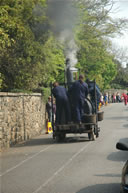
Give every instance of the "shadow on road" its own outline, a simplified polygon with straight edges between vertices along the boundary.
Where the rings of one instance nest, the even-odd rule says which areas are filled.
[[[27,141],[23,142],[19,144],[15,144],[17,145],[10,147],[13,148],[14,148],[26,146],[33,146],[46,145],[53,144],[54,143],[53,139],[48,137],[49,138],[45,138],[44,137],[40,138],[37,138],[31,139]]]
[[[109,155],[108,155],[107,159],[113,161],[117,161],[121,162],[121,161],[125,162],[127,160],[128,156],[128,152],[118,151],[120,152],[113,152]]]
[[[119,193],[120,191],[120,184],[115,183],[111,183],[109,184],[99,184],[91,186],[89,186],[80,190],[77,192],[75,193]]]
[[[40,146],[44,145],[59,144],[72,143],[76,143],[89,142],[89,141],[88,137],[84,136],[75,136],[75,135],[71,137],[69,136],[66,137],[63,141],[57,142],[57,140],[53,139],[52,136],[51,136],[43,135],[45,136],[40,136],[36,138],[31,139],[25,142],[23,142],[19,144],[17,144],[11,147],[12,148],[22,147],[25,146],[23,147],[28,146]]]
[[[59,142],[62,143],[78,143],[85,142],[89,142],[89,141],[88,137],[83,136],[79,136],[69,137],[67,136],[63,142]]]

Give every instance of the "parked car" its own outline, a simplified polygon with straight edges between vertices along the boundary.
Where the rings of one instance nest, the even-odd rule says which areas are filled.
[[[120,193],[128,193],[128,160],[127,160],[124,166],[122,171],[122,175],[121,188]],[[116,144],[116,148],[120,150],[127,151],[128,151],[128,144],[122,143],[123,142],[119,142]]]

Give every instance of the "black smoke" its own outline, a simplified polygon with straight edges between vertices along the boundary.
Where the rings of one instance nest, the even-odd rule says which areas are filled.
[[[65,53],[66,57],[70,59],[70,65],[74,67],[77,62],[77,60],[76,56],[78,48],[77,47],[75,42],[74,33],[78,18],[78,13],[73,1],[71,0],[48,0],[47,3],[48,3],[48,7],[47,14],[50,20],[51,24],[51,29],[54,34],[60,42],[64,44],[65,48]]]

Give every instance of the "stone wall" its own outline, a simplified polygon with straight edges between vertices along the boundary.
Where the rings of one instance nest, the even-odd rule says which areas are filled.
[[[45,130],[45,103],[43,103],[43,100],[41,94],[33,94],[13,93],[4,93],[0,92],[0,149],[7,147],[9,147],[14,144],[28,139],[33,137],[34,136],[38,135]]]
[[[107,92],[110,94],[111,94],[115,93],[113,94],[120,93],[121,96],[123,93],[127,93],[128,91],[127,90],[119,89],[108,89],[104,91],[104,93]]]

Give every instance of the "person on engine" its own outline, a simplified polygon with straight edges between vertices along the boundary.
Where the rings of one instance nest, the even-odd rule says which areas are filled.
[[[91,82],[88,78],[86,81],[88,85],[89,91],[91,98],[91,100],[93,105],[94,111],[95,109],[95,91],[94,93],[95,89],[96,89],[96,97],[97,102],[96,106],[97,104],[97,109],[98,109],[101,97],[101,93],[98,85],[96,84],[95,86],[94,82]],[[96,85],[96,88],[95,87]]]
[[[84,77],[85,76],[81,75],[79,76],[79,80],[75,81],[71,87],[69,91],[69,94],[70,92],[73,107],[74,115],[74,121],[78,123],[81,123],[81,119],[84,112],[84,106],[85,98],[87,97],[88,93],[88,86],[84,81]]]
[[[60,86],[58,82],[54,82],[53,86],[54,88],[52,89],[52,93],[56,100],[56,124],[63,124],[61,123],[65,121],[65,123],[67,123],[71,121],[71,116],[70,109],[69,100],[68,98],[66,89],[62,86]],[[65,120],[62,119],[65,117]],[[64,116],[63,118],[63,114],[64,112]]]

